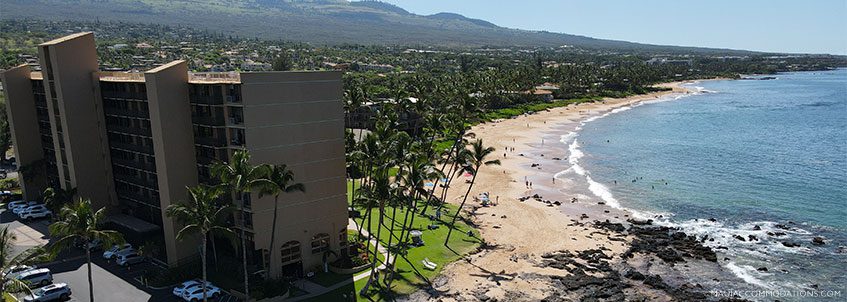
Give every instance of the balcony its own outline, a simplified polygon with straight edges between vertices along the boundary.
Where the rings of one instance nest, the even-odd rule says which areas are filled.
[[[191,103],[201,104],[214,105],[221,105],[224,103],[223,96],[203,95],[190,94],[189,99]]]
[[[110,115],[141,118],[149,119],[149,112],[145,112],[118,108],[112,107],[104,107],[105,114]]]
[[[128,167],[147,171],[156,172],[156,168],[155,164],[146,162],[139,160],[129,160],[121,158],[116,157],[112,157],[112,164]]]
[[[147,129],[138,127],[128,127],[117,125],[107,125],[107,130],[112,132],[130,134],[139,135],[149,137],[151,137],[151,129]]]
[[[207,146],[218,147],[222,147],[226,146],[226,139],[224,138],[212,137],[203,137],[195,136],[195,144]]]
[[[211,126],[223,126],[225,125],[225,121],[223,117],[221,116],[208,116],[192,115],[192,123],[197,124]]]
[[[110,147],[114,148],[148,154],[153,154],[153,145],[142,145],[112,141],[109,142]]]
[[[136,185],[142,187],[144,187],[158,190],[158,185],[157,181],[152,181],[145,178],[123,174],[114,174],[114,178],[123,182]]]

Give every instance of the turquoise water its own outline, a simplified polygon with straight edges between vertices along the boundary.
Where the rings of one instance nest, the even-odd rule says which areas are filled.
[[[847,168],[847,69],[835,71],[779,74],[776,80],[707,81],[693,84],[701,93],[676,99],[637,106],[585,123],[572,144],[571,153],[583,153],[577,162],[599,186],[591,190],[598,196],[615,201],[622,207],[637,210],[666,224],[682,227],[685,231],[717,238],[708,245],[729,247],[723,254],[732,259],[721,264],[756,288],[791,290],[812,289],[813,283],[823,290],[841,290],[843,298],[847,277]],[[733,235],[754,235],[760,240],[751,242],[736,240]],[[824,236],[827,245],[817,246],[810,243],[814,236]],[[801,248],[784,247],[783,241],[801,243]],[[766,233],[785,232],[785,236],[771,236]],[[769,267],[769,272],[756,271],[761,266]]]

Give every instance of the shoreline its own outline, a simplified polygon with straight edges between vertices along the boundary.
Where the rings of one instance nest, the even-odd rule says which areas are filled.
[[[570,147],[561,142],[567,127],[572,126],[579,130],[586,120],[649,101],[694,93],[681,85],[699,81],[687,81],[658,84],[671,90],[617,99],[607,98],[597,102],[571,105],[474,126],[470,131],[496,150],[491,159],[501,159],[502,166],[487,166],[481,170],[470,196],[488,191],[495,206],[484,207],[470,199],[465,207],[487,244],[479,252],[447,265],[430,292],[420,291],[407,298],[416,301],[477,301],[489,299],[526,301],[562,297],[578,300],[592,296],[584,296],[587,292],[612,294],[625,292],[627,297],[642,297],[652,300],[666,301],[690,298],[695,292],[686,281],[684,269],[673,275],[673,263],[657,254],[668,251],[656,248],[653,239],[668,240],[679,250],[672,253],[693,256],[688,260],[716,271],[723,271],[715,261],[714,251],[699,244],[694,237],[679,235],[674,239],[672,229],[632,225],[633,212],[618,207],[586,190],[586,185],[577,179],[557,176],[571,167],[569,159],[564,157]],[[449,191],[448,202],[459,203],[468,185],[462,182]],[[562,289],[564,283],[588,282],[600,283],[599,288]],[[721,273],[721,278],[732,278],[731,274]]]

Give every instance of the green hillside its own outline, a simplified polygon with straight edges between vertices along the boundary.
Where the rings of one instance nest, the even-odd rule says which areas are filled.
[[[608,40],[604,40],[565,34],[519,30],[500,27],[483,20],[471,19],[457,14],[443,13],[426,16],[412,14],[397,6],[376,1],[349,2],[345,0],[215,0],[204,1],[197,0],[1,0],[3,12],[0,18],[32,18],[52,20],[103,20],[181,25],[205,29],[233,36],[300,41],[321,44],[341,44],[345,43],[462,46],[555,46],[570,45],[584,48],[660,52],[736,52],[725,50],[650,45]]]

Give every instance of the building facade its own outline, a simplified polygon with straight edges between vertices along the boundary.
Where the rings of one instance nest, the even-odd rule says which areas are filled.
[[[162,240],[165,258],[170,265],[176,265],[197,257],[197,243],[178,241],[175,235],[181,226],[163,213],[168,205],[187,200],[187,186],[213,182],[209,169],[214,162],[227,162],[236,150],[249,150],[252,164],[286,164],[295,174],[295,180],[304,184],[307,191],[280,195],[274,254],[269,252],[273,216],[273,197],[253,195],[231,198],[239,210],[232,219],[233,225],[245,227],[248,253],[255,268],[264,268],[272,277],[297,276],[322,265],[325,252],[332,251],[340,255],[346,246],[347,211],[345,178],[344,125],[341,72],[323,72],[190,73],[184,61],[174,61],[143,73],[100,72],[98,68],[93,33],[78,33],[39,45],[41,72],[34,72],[25,64],[0,74],[7,97],[7,108],[16,155],[20,166],[36,167],[41,172],[21,181],[25,198],[35,201],[46,187],[77,188],[79,196],[91,199],[94,205],[108,207],[110,220],[118,229],[148,240]]]

